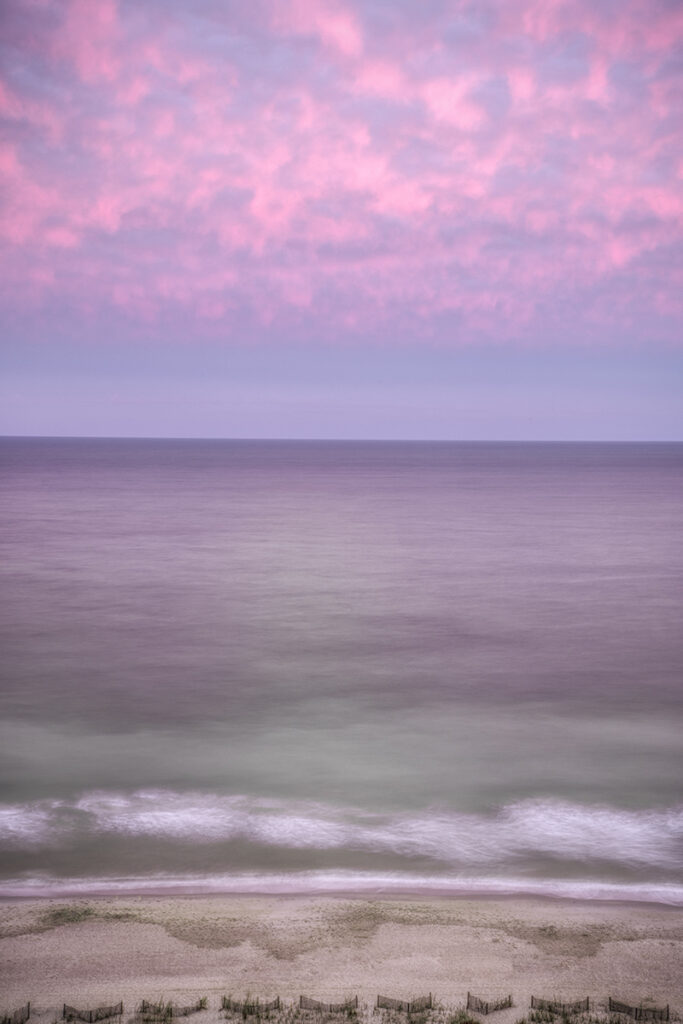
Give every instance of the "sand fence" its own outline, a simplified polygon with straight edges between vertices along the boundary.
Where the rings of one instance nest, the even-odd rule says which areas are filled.
[[[385,1009],[410,1013],[433,1009],[432,996],[430,992],[428,996],[422,997],[409,1001],[401,1000],[379,995],[377,996],[376,1009]]]
[[[177,1006],[171,1003],[153,1003],[143,999],[137,1011],[139,1018],[160,1024],[173,1018],[184,1017],[207,1008],[208,999],[203,998],[187,1006]],[[622,1015],[637,1021],[669,1022],[671,1018],[670,1007],[634,1006],[609,997],[607,1008],[609,1013]],[[286,1010],[289,1004],[282,1004],[279,997],[269,1001],[253,999],[236,1000],[223,995],[220,1009],[244,1016],[261,1016],[274,1011]],[[86,1024],[94,1024],[123,1014],[123,1002],[84,1010],[63,1003],[62,1019],[66,1021],[80,1021]],[[530,1005],[532,1009],[566,1018],[590,1012],[589,997],[571,1002],[564,1002],[531,996]],[[347,1014],[354,1018],[359,1008],[358,995],[338,1003],[325,1002],[301,994],[298,1005],[300,1011],[333,1014]],[[409,1001],[378,995],[375,1010],[385,1010],[410,1014],[435,1009],[431,994]],[[467,1010],[485,1015],[512,1007],[512,994],[496,1000],[484,1000],[467,991]],[[31,1004],[29,1003],[0,1017],[0,1024],[26,1024],[31,1015]]]
[[[498,1010],[502,1010],[512,1007],[512,994],[506,997],[495,1001],[485,1001],[473,995],[468,990],[467,997],[467,1010],[487,1015]]]
[[[180,1017],[186,1017],[207,1008],[208,1002],[206,998],[200,998],[197,1002],[184,1006],[177,1006],[171,1003],[159,1002],[161,1003],[153,1003],[146,1000],[142,1000],[139,1010],[139,1014],[145,1018],[153,1020],[167,1020]]]
[[[307,1010],[324,1013],[344,1013],[358,1009],[359,1003],[358,995],[341,1003],[328,1003],[313,999],[305,995],[301,995],[299,1001],[299,1008],[303,1010]]]
[[[221,1009],[230,1011],[244,1015],[259,1015],[263,1013],[281,1009],[281,1005],[279,996],[273,1000],[268,1002],[262,1002],[258,999],[249,1001],[240,1001],[234,1000],[230,997],[222,996]]]
[[[664,1007],[660,1008],[654,1007],[637,1007],[629,1005],[613,999],[609,996],[609,1011],[629,1016],[635,1020],[669,1021],[670,1017],[670,1009],[668,1004]]]
[[[539,998],[531,995],[530,1005],[532,1009],[544,1010],[556,1015],[562,1015],[566,1016],[588,1012],[590,1008],[589,998],[587,998],[567,1003]]]
[[[67,1004],[63,1004],[62,1018],[67,1021],[79,1020],[90,1024],[113,1017],[122,1015],[123,1011],[123,1002],[106,1006],[100,1006],[93,1009],[79,1009]]]
[[[30,1018],[30,1001],[28,1003],[14,1011],[0,1018],[0,1024],[24,1024]]]

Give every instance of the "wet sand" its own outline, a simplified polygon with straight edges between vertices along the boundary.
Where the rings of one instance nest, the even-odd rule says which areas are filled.
[[[221,994],[297,1000],[301,993],[323,1000],[340,1000],[355,994],[372,1006],[378,993],[402,999],[430,993],[444,1005],[464,1005],[468,989],[486,1000],[512,993],[515,1006],[490,1018],[497,1024],[512,1024],[527,1013],[530,995],[571,1000],[589,995],[596,1005],[605,1003],[608,995],[632,1003],[670,1004],[676,1014],[683,1008],[683,910],[664,906],[530,899],[288,897],[168,896],[158,897],[2,901],[0,905],[0,1011],[11,1010],[30,999],[35,1020],[55,1021],[64,1002],[84,1008],[124,1000],[126,1020],[142,998],[186,1003],[207,995],[210,1012],[190,1019],[208,1024],[217,1019]]]

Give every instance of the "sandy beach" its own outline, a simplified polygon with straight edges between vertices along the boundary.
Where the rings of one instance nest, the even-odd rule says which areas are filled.
[[[356,994],[371,1007],[378,993],[408,999],[432,992],[435,999],[448,1006],[464,1005],[468,990],[486,999],[513,994],[514,1008],[495,1014],[496,1024],[511,1024],[526,1013],[531,995],[569,1000],[589,996],[598,1006],[610,996],[634,1003],[669,1004],[675,1015],[683,1008],[683,910],[660,906],[521,899],[292,897],[178,896],[105,899],[4,901],[0,906],[1,1011],[11,1010],[30,999],[34,1018],[54,1021],[64,1002],[84,1008],[123,1000],[126,1020],[142,998],[183,1003],[207,995],[210,1010],[200,1020],[218,1020],[221,994],[297,1001],[301,993],[323,1000],[340,1000]]]

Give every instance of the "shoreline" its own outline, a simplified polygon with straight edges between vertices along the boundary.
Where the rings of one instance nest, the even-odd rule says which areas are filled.
[[[0,956],[4,1012],[30,1000],[50,1024],[62,1003],[91,1006],[122,1001],[130,1011],[143,999],[166,998],[184,1004],[206,995],[215,1013],[220,995],[280,997],[289,1004],[302,994],[335,1001],[357,994],[365,1004],[372,1005],[378,993],[408,999],[431,992],[443,1005],[462,1006],[468,990],[485,999],[513,993],[513,1008],[496,1015],[496,1024],[514,1024],[529,1005],[529,996],[572,999],[588,996],[599,1006],[610,996],[639,1005],[642,1001],[671,1006],[674,1015],[683,1009],[683,909],[663,905],[584,902],[535,897],[447,897],[421,894],[416,898],[358,895],[184,895],[0,900]]]
[[[374,874],[346,876],[342,873],[315,872],[288,876],[248,875],[238,876],[174,875],[105,877],[101,878],[64,878],[8,879],[0,883],[0,900],[67,899],[154,897],[287,897],[302,898],[331,897],[389,899],[548,899],[566,902],[645,905],[683,908],[683,885],[671,883],[647,883],[635,884],[571,879],[539,880],[499,878],[412,878],[406,875]]]
[[[17,894],[0,892],[0,908],[3,904],[46,903],[61,903],[68,901],[82,903],[97,902],[102,903],[135,900],[215,900],[228,899],[240,901],[267,899],[286,901],[311,900],[332,900],[387,902],[466,902],[497,903],[520,902],[557,904],[561,906],[649,908],[674,913],[683,912],[683,904],[642,898],[612,897],[585,897],[548,893],[456,891],[438,888],[388,891],[382,888],[361,890],[345,889],[317,891],[313,890],[288,891],[268,890],[260,891],[169,889],[148,889],[122,890],[115,893],[105,891],[65,890],[59,893],[44,893]]]

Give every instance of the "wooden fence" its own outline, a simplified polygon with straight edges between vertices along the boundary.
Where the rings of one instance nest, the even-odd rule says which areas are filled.
[[[344,1012],[358,1008],[359,1003],[358,996],[341,1003],[324,1003],[301,994],[299,1003],[300,1009],[309,1010],[320,1012],[337,1013]]]
[[[26,1005],[19,1008],[11,1013],[4,1016],[0,1019],[1,1024],[24,1024],[30,1018],[30,1001]]]
[[[467,1009],[486,1015],[492,1012],[512,1007],[512,995],[496,1001],[484,1001],[473,995],[468,991],[467,996]]]
[[[610,1010],[608,1011],[627,1015],[636,1020],[669,1021],[670,1017],[670,1011],[668,1003],[664,1008],[648,1007],[637,1007],[617,1001],[609,997],[608,1005]]]
[[[569,1003],[543,999],[531,996],[531,1008],[545,1010],[558,1015],[570,1015],[589,1011],[589,997]]]
[[[269,1002],[262,1002],[258,999],[253,1002],[239,1001],[223,996],[222,999],[222,1009],[229,1010],[247,1015],[254,1015],[273,1010],[280,1010],[280,998],[276,996],[276,999]]]
[[[123,1002],[118,1002],[120,1003],[108,1006],[102,1006],[92,1009],[84,1010],[76,1008],[67,1004],[63,1004],[63,1019],[68,1021],[73,1020],[78,1020],[83,1021],[89,1024],[116,1016],[121,1016],[123,1012]]]
[[[380,1009],[387,1009],[410,1013],[424,1010],[432,1008],[432,997],[431,993],[427,996],[410,1001],[399,1000],[384,996],[378,995],[377,1000],[376,1007]]]
[[[205,1008],[205,1002],[200,999],[195,1003],[185,1006],[176,1006],[170,1003],[153,1003],[143,999],[139,1010],[141,1014],[164,1019],[171,1019],[175,1017],[186,1017]]]

